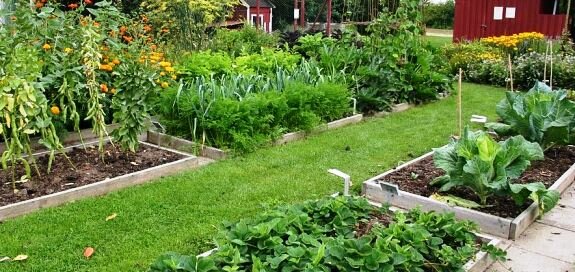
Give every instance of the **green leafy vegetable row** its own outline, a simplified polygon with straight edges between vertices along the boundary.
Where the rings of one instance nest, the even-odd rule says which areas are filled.
[[[170,253],[162,256],[150,267],[150,271],[407,271],[461,271],[464,264],[468,261],[481,249],[489,252],[491,256],[497,259],[502,259],[506,256],[503,251],[477,242],[477,238],[473,232],[477,230],[476,224],[466,221],[456,221],[452,214],[439,214],[414,210],[405,213],[401,212],[394,213],[386,208],[374,208],[364,198],[346,197],[338,197],[306,202],[302,204],[283,206],[263,213],[253,218],[225,224],[216,238],[217,251],[208,257],[183,256],[175,253]]]

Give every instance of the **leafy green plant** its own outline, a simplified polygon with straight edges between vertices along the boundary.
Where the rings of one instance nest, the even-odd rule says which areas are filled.
[[[559,195],[556,191],[548,190],[540,183],[521,184],[513,183],[530,165],[532,160],[540,160],[544,158],[543,151],[537,143],[528,142],[521,136],[511,137],[501,142],[496,142],[484,131],[472,132],[467,127],[460,139],[452,142],[448,145],[434,150],[434,162],[437,167],[445,171],[445,175],[433,181],[433,185],[441,186],[440,191],[447,191],[456,187],[466,187],[472,190],[478,197],[481,205],[488,205],[488,197],[495,194],[512,196],[518,205],[522,205],[528,198],[538,203],[541,214],[552,208],[559,201]]]
[[[505,254],[502,250],[484,245],[477,244],[474,232],[478,227],[470,221],[456,221],[452,214],[438,214],[416,210],[394,213],[386,208],[374,208],[364,198],[338,197],[306,202],[302,204],[282,206],[265,212],[251,219],[242,220],[236,223],[225,223],[216,238],[217,249],[211,256],[199,258],[170,253],[162,256],[151,266],[150,271],[406,271],[461,271],[464,264],[473,258],[474,254],[483,249],[496,259],[504,259]]]
[[[575,127],[575,102],[568,99],[566,91],[560,90],[554,91],[543,83],[538,82],[528,93],[519,93],[507,92],[506,97],[497,106],[497,112],[503,123],[488,123],[486,126],[501,135],[521,135],[530,141],[538,142],[545,150],[555,145],[565,145],[573,142],[573,135]]]

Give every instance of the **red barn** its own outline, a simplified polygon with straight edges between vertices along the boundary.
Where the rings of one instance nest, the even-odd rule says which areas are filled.
[[[472,40],[492,36],[510,35],[523,32],[537,32],[542,33],[551,38],[560,37],[565,25],[567,0],[456,0],[454,31],[453,37],[455,41],[466,40]]]
[[[272,20],[273,16],[273,10],[275,7],[270,1],[266,0],[260,0],[259,9],[259,15],[258,13],[257,0],[240,0],[240,5],[235,7],[234,12],[232,19],[227,21],[227,25],[235,25],[242,24],[246,22],[251,25],[256,25],[256,18],[259,18],[260,22],[259,26],[267,32],[272,32],[273,30]]]

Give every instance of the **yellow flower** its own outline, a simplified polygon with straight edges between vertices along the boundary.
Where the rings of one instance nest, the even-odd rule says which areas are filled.
[[[172,67],[166,67],[164,68],[166,72],[170,72],[170,73],[175,71],[176,70]]]
[[[73,50],[73,49],[67,47],[67,48],[64,49],[64,51],[67,55],[68,54],[74,51]]]
[[[170,64],[172,63],[163,61],[158,64],[162,67],[169,67],[172,65]]]
[[[42,46],[42,47],[44,50],[48,50],[51,49],[51,45],[47,43]]]
[[[161,85],[162,88],[168,88],[169,86],[170,85],[166,82],[162,82]]]
[[[166,75],[165,72],[160,72],[160,76],[165,76]]]
[[[177,76],[175,75],[173,75],[171,76],[172,80],[176,80],[177,78]]]

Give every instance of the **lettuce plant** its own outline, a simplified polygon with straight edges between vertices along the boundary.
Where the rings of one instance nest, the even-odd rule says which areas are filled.
[[[488,123],[486,126],[501,135],[521,135],[530,141],[539,143],[545,149],[552,147],[554,145],[565,145],[573,142],[573,136],[575,125],[575,103],[571,101],[567,98],[567,92],[562,90],[552,91],[550,87],[542,83],[538,82],[528,93],[520,93],[508,92],[506,98],[501,101],[497,106],[497,112],[503,123]]]
[[[545,156],[539,144],[527,141],[523,136],[515,136],[501,142],[496,142],[484,131],[473,132],[466,128],[461,138],[444,147],[435,149],[434,156],[434,162],[437,167],[444,170],[447,174],[435,180],[433,184],[441,186],[440,191],[447,191],[456,187],[466,187],[472,190],[478,197],[481,205],[487,205],[488,197],[497,194],[511,195],[518,205],[522,205],[528,198],[538,203],[541,214],[551,209],[558,202],[559,194],[554,191],[547,190],[542,183],[518,184],[513,183],[530,165],[532,160],[541,160]]]

